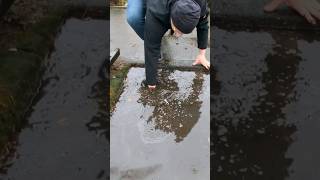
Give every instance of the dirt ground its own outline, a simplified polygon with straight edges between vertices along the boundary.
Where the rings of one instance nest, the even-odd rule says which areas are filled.
[[[49,7],[48,2],[47,0],[16,0],[7,13],[4,17],[1,17],[0,22],[0,46],[4,48],[3,50],[6,50],[11,48],[13,49],[15,48],[11,46],[15,43],[15,34],[19,32],[24,31],[26,28],[40,20],[40,18],[44,16],[48,11]]]

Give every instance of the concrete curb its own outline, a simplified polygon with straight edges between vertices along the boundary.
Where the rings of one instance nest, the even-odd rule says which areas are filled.
[[[126,9],[128,7],[126,6],[110,6],[110,8],[115,8]]]
[[[159,64],[158,70],[159,69],[170,69],[174,70],[189,71],[198,71],[202,72],[206,74],[209,74],[210,72],[210,70],[207,70],[203,67],[199,65],[195,66],[184,66],[169,64]],[[145,68],[145,64],[143,63],[127,63],[131,66],[129,67],[138,67]]]

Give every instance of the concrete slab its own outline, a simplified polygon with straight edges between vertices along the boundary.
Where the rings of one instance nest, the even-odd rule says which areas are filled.
[[[126,20],[126,9],[122,8],[110,8],[110,46],[111,50],[116,48],[120,48],[121,52],[121,58],[130,63],[144,64],[144,47],[143,42],[136,34],[128,24]],[[163,57],[167,60],[169,60],[169,65],[180,66],[191,66],[199,51],[197,47],[196,35],[196,31],[177,39],[170,36],[164,36],[162,43],[162,49]],[[210,48],[208,48],[206,55],[207,59],[210,60]]]
[[[210,127],[210,103],[209,99],[210,93],[210,76],[200,72],[182,71],[175,70],[173,71],[161,70],[159,75],[163,85],[155,92],[151,93],[145,87],[141,87],[141,83],[145,76],[145,72],[143,68],[131,68],[128,74],[124,90],[111,117],[110,128],[110,150],[111,180],[121,179],[124,180],[160,180],[164,179],[179,180],[202,180],[210,178],[210,147],[209,143]]]
[[[164,59],[169,60],[169,65],[176,66],[191,67],[195,59],[199,53],[199,49],[197,47],[197,40],[196,36],[188,35],[189,36],[185,37],[176,38],[172,36],[165,36],[162,41],[162,54]],[[209,62],[210,60],[210,48],[207,48],[206,53],[206,57]]]
[[[215,55],[214,59],[216,71],[213,83],[214,93],[211,97],[212,116],[213,128],[217,130],[212,132],[214,144],[213,161],[214,179],[243,179],[247,180],[266,179],[278,179],[295,180],[306,179],[315,180],[320,177],[320,146],[317,139],[320,135],[319,131],[320,127],[319,115],[320,109],[319,101],[320,97],[319,68],[320,62],[318,57],[320,46],[320,33],[293,31],[281,31],[277,30],[265,31],[231,31],[219,28],[214,28]]]
[[[121,8],[110,8],[110,50],[115,50],[113,49],[119,48],[121,52],[121,58],[127,61],[127,62],[136,63],[143,63],[144,61],[144,49],[143,42],[131,28],[128,24],[126,20],[126,18],[125,9]]]
[[[272,28],[282,29],[305,30],[320,30],[320,22],[315,26],[310,24],[302,17],[292,10],[285,6],[284,6],[277,11],[272,13],[265,13],[263,10],[264,5],[271,0],[220,0],[213,3],[213,8],[211,12],[214,24],[214,25],[219,26],[230,27],[230,26],[234,27],[265,28],[263,27]]]

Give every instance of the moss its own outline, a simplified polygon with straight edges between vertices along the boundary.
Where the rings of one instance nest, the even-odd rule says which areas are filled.
[[[123,82],[125,79],[130,68],[130,65],[125,65],[119,69],[115,70],[114,69],[111,73],[110,88],[110,106],[111,110],[113,109],[122,91],[123,87]]]
[[[16,44],[17,49],[29,52],[32,52],[40,56],[45,56],[50,50],[53,47],[55,35],[60,27],[61,23],[63,22],[63,18],[66,13],[65,11],[57,11],[57,10],[53,12],[53,13],[42,19],[37,23],[32,26],[25,32],[21,32],[16,34],[17,43]]]
[[[17,42],[16,46],[18,50],[24,51],[31,52],[40,56],[45,56],[45,55],[50,49],[50,41],[46,38],[34,32],[24,32],[22,33],[18,33],[17,36]]]
[[[67,10],[54,10],[54,11],[50,13],[51,14],[47,16],[40,20],[39,22],[32,26],[32,32],[36,33],[43,36],[47,38],[54,38],[53,34],[54,35],[57,32],[60,27],[60,26],[64,19],[66,14],[67,14]]]

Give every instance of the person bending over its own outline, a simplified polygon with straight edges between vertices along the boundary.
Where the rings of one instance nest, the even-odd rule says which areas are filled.
[[[197,38],[199,54],[193,64],[194,65],[200,64],[209,70],[210,66],[209,61],[205,58],[206,49],[208,45],[208,31],[209,27],[208,22],[208,15],[209,13],[206,0],[128,0],[127,15],[127,20],[129,24],[141,39],[144,40],[144,45],[146,76],[146,84],[150,90],[154,90],[158,84],[157,77],[157,73],[158,61],[161,56],[160,52],[162,36],[170,29],[172,30],[174,36],[179,37],[184,34],[189,34],[197,27]]]

